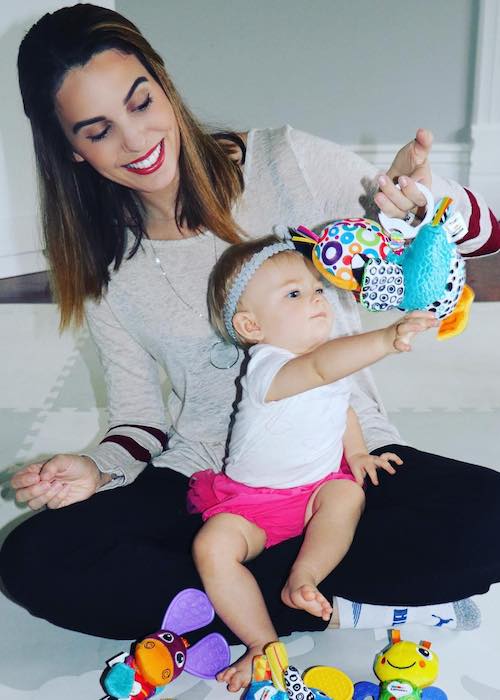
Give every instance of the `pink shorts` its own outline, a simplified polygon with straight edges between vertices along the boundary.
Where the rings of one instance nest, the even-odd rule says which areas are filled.
[[[191,513],[200,512],[204,521],[218,513],[230,513],[240,515],[249,521],[254,523],[266,533],[266,548],[270,547],[290,538],[298,536],[303,532],[307,505],[314,491],[324,483],[333,480],[355,480],[343,455],[338,472],[332,473],[313,483],[287,489],[277,489],[262,487],[250,487],[235,481],[224,474],[206,470],[197,473],[190,478],[188,497],[188,509]]]

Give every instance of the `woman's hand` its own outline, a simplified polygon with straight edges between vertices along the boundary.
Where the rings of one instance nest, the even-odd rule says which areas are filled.
[[[380,190],[374,197],[374,201],[383,213],[392,218],[403,218],[411,211],[415,213],[419,207],[424,207],[426,203],[424,195],[416,188],[415,182],[420,182],[430,189],[432,184],[432,174],[428,158],[432,147],[433,136],[431,131],[424,129],[418,129],[414,140],[410,142],[397,153],[392,164],[386,174],[379,177],[378,182]],[[396,187],[396,183],[400,186],[400,190]]]
[[[36,510],[44,506],[52,509],[59,508],[87,499],[95,493],[98,487],[106,482],[107,475],[102,474],[98,469],[94,461],[88,457],[69,454],[59,454],[43,463],[36,463],[28,465],[15,474],[11,481],[11,485],[16,493],[16,500],[20,503],[27,503],[31,509]]]
[[[382,469],[392,475],[397,472],[391,462],[395,463],[399,466],[403,464],[402,459],[394,453],[388,452],[380,455],[380,456],[361,453],[355,454],[348,458],[348,463],[352,473],[359,485],[363,485],[366,475],[370,478],[371,482],[375,485],[379,484],[377,473],[377,469]]]

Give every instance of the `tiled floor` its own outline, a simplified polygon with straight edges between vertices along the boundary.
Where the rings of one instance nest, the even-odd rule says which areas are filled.
[[[16,466],[56,451],[80,450],[96,439],[104,424],[104,399],[100,372],[93,346],[86,334],[58,336],[55,309],[49,305],[0,305],[0,361],[2,368],[0,400],[0,533],[1,539],[19,519],[29,514],[14,503],[8,484],[9,475]],[[470,326],[461,337],[439,344],[430,337],[420,338],[412,357],[392,357],[374,368],[389,414],[408,440],[421,448],[500,469],[496,437],[500,427],[500,372],[498,368],[498,348],[500,344],[500,303],[475,304]],[[32,617],[0,595],[0,700],[96,700],[103,695],[98,682],[105,660],[128,646],[122,643],[71,633]],[[463,633],[415,627],[406,629],[405,636],[416,641],[424,637],[431,640],[442,661],[438,685],[447,691],[450,700],[500,700],[500,679],[497,668],[500,655],[500,584],[479,600],[484,622],[475,632]],[[382,633],[344,631],[291,636],[287,641],[290,658],[302,669],[318,663],[336,665],[356,680],[372,679],[371,666],[374,654],[386,643]],[[185,674],[162,696],[196,700],[230,697],[217,683],[199,681]],[[369,326],[382,322],[378,316],[366,317]]]

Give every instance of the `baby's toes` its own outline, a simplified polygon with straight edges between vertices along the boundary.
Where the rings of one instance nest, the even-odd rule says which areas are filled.
[[[236,672],[236,668],[234,666],[230,666],[217,674],[216,677],[217,681],[226,683],[230,684],[229,683]]]
[[[309,585],[303,585],[298,588],[290,593],[290,596],[294,604],[301,607],[305,603],[313,603],[316,598],[316,589]]]
[[[240,671],[236,671],[232,676],[228,683],[227,687],[230,692],[237,692],[243,688],[247,687],[250,681],[251,676],[244,672]]]

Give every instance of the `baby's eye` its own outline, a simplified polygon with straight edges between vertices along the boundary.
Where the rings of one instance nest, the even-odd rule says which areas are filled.
[[[318,287],[315,291],[316,293],[321,295],[322,294],[324,293],[324,288],[322,287]]]
[[[287,297],[292,298],[296,298],[300,296],[300,291],[298,290],[293,290],[287,293]]]

